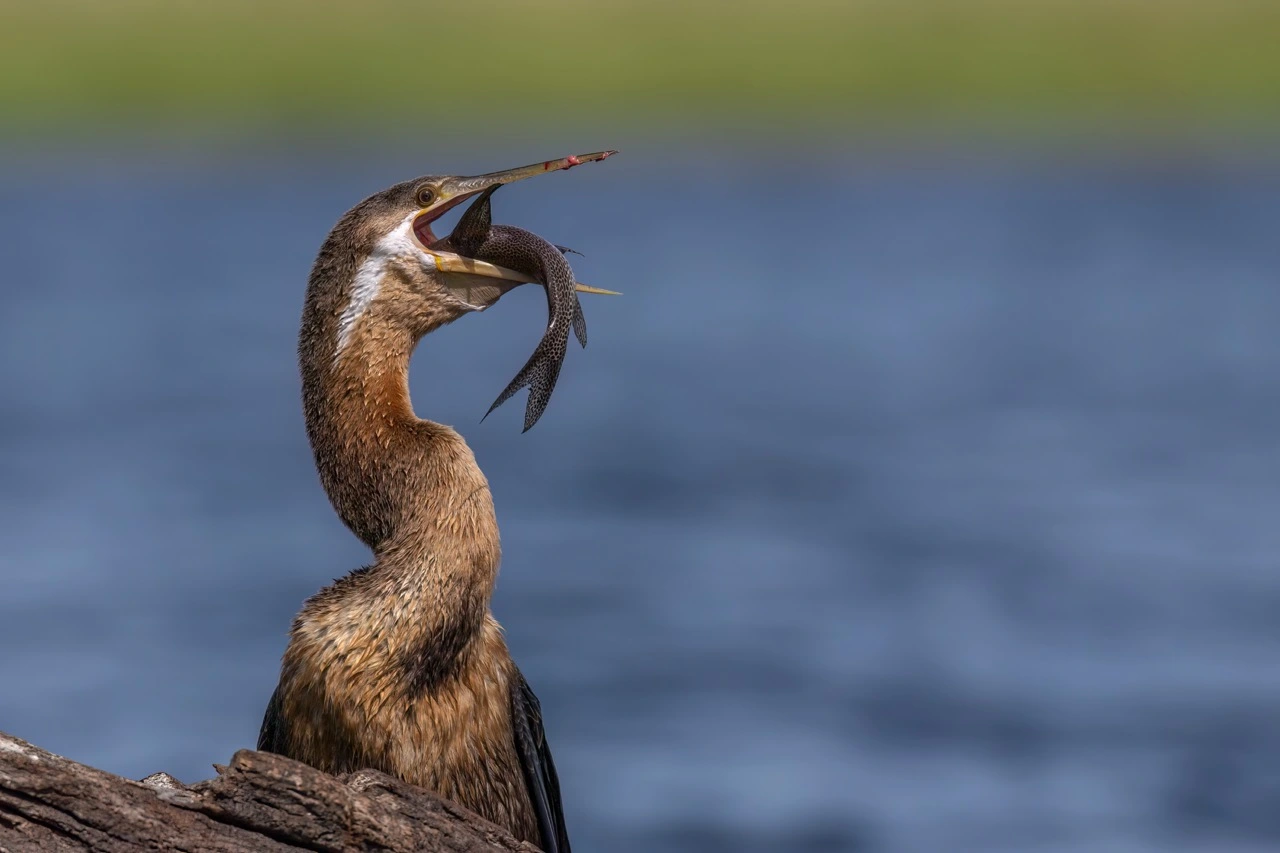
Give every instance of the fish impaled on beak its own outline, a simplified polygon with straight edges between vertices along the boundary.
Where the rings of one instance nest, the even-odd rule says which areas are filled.
[[[483,310],[511,288],[534,281],[526,272],[511,269],[458,250],[451,239],[453,235],[437,240],[431,230],[431,223],[448,211],[478,194],[488,192],[486,198],[499,187],[529,178],[564,170],[590,162],[602,161],[618,153],[615,149],[587,154],[570,156],[477,176],[443,178],[431,188],[431,198],[422,200],[424,206],[417,216],[414,230],[424,250],[433,257],[434,265],[440,272],[452,274],[446,283],[461,293],[461,298],[475,310]],[[620,295],[614,291],[575,282],[574,289],[578,292],[602,295]],[[469,210],[476,210],[477,199]],[[558,247],[563,252],[574,250]]]
[[[526,230],[512,226],[492,225],[490,198],[499,185],[492,185],[484,190],[464,213],[445,242],[463,256],[499,265],[523,275],[529,280],[543,285],[547,294],[549,319],[545,333],[531,357],[489,408],[485,417],[525,386],[529,387],[523,431],[528,431],[539,419],[545,410],[556,383],[565,356],[570,326],[582,347],[587,343],[586,321],[577,297],[577,286],[564,252],[557,246]]]

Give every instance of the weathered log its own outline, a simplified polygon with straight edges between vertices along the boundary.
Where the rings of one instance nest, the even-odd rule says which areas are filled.
[[[347,851],[447,851],[451,853],[534,853],[535,848],[462,807],[371,769],[338,778],[277,755],[242,749],[215,778],[187,786],[165,773],[156,773],[139,783],[70,761],[0,731],[0,853],[38,850],[115,852],[164,850],[239,853],[307,850],[340,853]]]

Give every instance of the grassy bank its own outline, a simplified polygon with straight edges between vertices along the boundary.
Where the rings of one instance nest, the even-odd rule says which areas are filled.
[[[374,133],[466,120],[519,133],[522,128],[574,120],[617,125],[728,124],[764,128],[890,121],[1002,126],[1163,125],[1190,129],[1280,124],[1280,4],[1270,0],[1170,0],[1103,0],[851,2],[611,2],[507,0],[450,4],[388,0],[369,2],[130,0],[0,0],[0,127],[13,134],[61,132],[86,126],[269,129],[332,127]]]

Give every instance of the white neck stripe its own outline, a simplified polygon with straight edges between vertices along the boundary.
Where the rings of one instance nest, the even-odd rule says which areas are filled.
[[[338,326],[335,358],[341,355],[350,342],[359,322],[376,299],[390,263],[398,257],[413,257],[419,254],[420,250],[412,235],[412,225],[417,213],[408,216],[393,230],[380,239],[370,254],[362,263],[354,279],[349,302],[339,319]]]

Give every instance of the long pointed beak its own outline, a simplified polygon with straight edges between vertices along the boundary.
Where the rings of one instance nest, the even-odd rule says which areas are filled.
[[[443,183],[442,192],[447,195],[463,195],[468,197],[495,185],[503,185],[560,170],[566,170],[585,163],[604,160],[618,152],[613,150],[571,156],[473,177],[459,177],[446,179]]]
[[[576,155],[478,176],[447,177],[440,179],[435,197],[428,206],[420,210],[416,215],[417,222],[427,225],[466,200],[492,186],[509,184],[528,178],[568,169],[585,163],[604,160],[618,152],[613,150]]]

